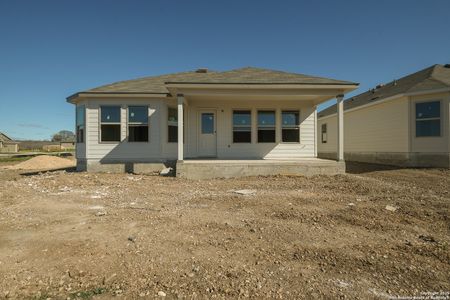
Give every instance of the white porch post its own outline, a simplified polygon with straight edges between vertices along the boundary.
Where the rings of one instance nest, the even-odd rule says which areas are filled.
[[[183,151],[184,149],[184,139],[183,134],[184,130],[184,124],[183,120],[184,112],[184,96],[183,94],[179,94],[177,95],[178,111],[178,156],[178,161],[183,161],[184,157]]]
[[[337,154],[337,160],[339,161],[343,161],[344,159],[344,108],[343,101],[344,95],[341,94],[336,97],[337,101]]]

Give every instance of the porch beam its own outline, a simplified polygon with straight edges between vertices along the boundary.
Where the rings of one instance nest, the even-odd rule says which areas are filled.
[[[184,124],[183,120],[184,112],[184,107],[185,99],[183,94],[178,94],[177,96],[178,118],[178,124],[177,128],[178,132],[178,155],[177,157],[178,161],[183,161],[184,157],[184,152],[183,154],[184,146],[184,135],[183,137],[184,129],[183,131]]]
[[[339,161],[343,161],[344,159],[344,109],[343,100],[344,96],[345,95],[341,94],[336,96],[337,108],[337,160]]]

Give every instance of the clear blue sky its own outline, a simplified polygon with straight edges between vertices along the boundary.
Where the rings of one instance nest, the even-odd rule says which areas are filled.
[[[437,63],[450,63],[450,0],[324,1],[233,1],[194,1],[92,0],[86,1],[52,0],[0,0],[0,130],[16,138],[46,139],[53,133],[63,129],[74,130],[74,107],[66,102],[65,98],[74,92],[121,80],[206,67],[216,70],[225,70],[247,66],[263,67],[359,82],[361,92],[379,83],[388,81]]]

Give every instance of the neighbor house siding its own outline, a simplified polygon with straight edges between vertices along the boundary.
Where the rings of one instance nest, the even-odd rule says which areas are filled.
[[[409,146],[408,135],[409,130],[408,117],[408,99],[404,97],[399,99],[373,105],[351,111],[346,111],[344,115],[344,151],[348,153],[351,152],[362,152],[367,153],[380,152],[405,153],[409,151]],[[336,133],[337,123],[336,114],[318,119],[318,148],[319,156],[328,153],[336,153],[337,146],[336,141],[337,131]],[[327,143],[322,143],[321,134],[320,130],[323,123],[327,123]]]

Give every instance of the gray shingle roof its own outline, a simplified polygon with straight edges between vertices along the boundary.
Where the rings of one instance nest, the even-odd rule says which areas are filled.
[[[370,103],[382,100],[396,95],[408,93],[423,92],[450,87],[450,65],[441,65],[437,64],[427,68],[388,83],[379,87],[367,91],[351,98],[344,100],[344,110],[350,109]],[[318,113],[319,118],[336,113],[336,104],[325,109]]]
[[[209,71],[206,73],[199,73],[195,71],[170,74],[158,76],[147,77],[131,80],[117,82],[88,90],[80,93],[160,93],[165,94],[169,93],[166,87],[166,83],[175,83],[186,84],[190,83],[203,84],[313,84],[336,85],[357,85],[356,83],[332,79],[279,71],[249,67],[221,72]]]

